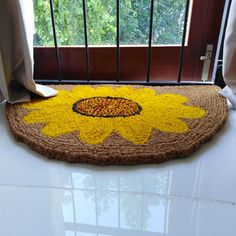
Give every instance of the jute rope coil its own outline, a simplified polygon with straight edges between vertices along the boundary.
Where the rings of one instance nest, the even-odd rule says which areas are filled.
[[[174,159],[185,158],[195,151],[204,143],[214,136],[219,129],[225,124],[228,115],[226,100],[217,93],[221,89],[216,86],[177,86],[155,87],[132,86],[133,89],[151,88],[159,94],[174,94],[188,97],[188,102],[184,105],[198,107],[206,111],[206,115],[199,119],[184,119],[190,130],[185,133],[174,133],[162,132],[157,129],[152,130],[149,140],[142,144],[135,144],[124,138],[117,132],[113,132],[102,142],[98,144],[87,143],[79,139],[79,130],[54,137],[47,136],[41,132],[46,123],[41,122],[32,124],[27,124],[23,118],[33,110],[25,108],[22,104],[6,104],[6,113],[10,128],[14,136],[17,140],[26,144],[39,153],[48,158],[66,161],[72,163],[88,163],[100,165],[131,165],[151,163],[159,163]],[[122,101],[118,100],[112,100],[113,104],[121,103],[126,105],[132,104],[134,111],[131,115],[141,113],[141,107],[137,106],[127,99]],[[76,86],[68,85],[51,86],[52,88],[70,91]],[[85,99],[79,103],[71,104],[73,108],[80,105],[87,112],[83,106],[87,105],[87,100]],[[104,98],[96,98],[96,103],[103,102]],[[114,89],[120,88],[123,86],[110,86]],[[113,117],[120,113],[114,112]],[[89,86],[96,89],[99,86]],[[105,115],[101,112],[102,120]]]

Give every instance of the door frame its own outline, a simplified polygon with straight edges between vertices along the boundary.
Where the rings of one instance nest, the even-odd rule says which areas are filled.
[[[213,44],[214,46],[210,70],[209,79],[210,80],[212,72],[218,38],[224,6],[225,0],[193,0],[191,12],[188,39],[184,49],[184,55],[182,73],[182,81],[200,81],[204,61],[200,61],[200,57],[205,54],[206,44]],[[180,54],[181,45],[152,45],[151,70],[151,74],[150,81],[176,81],[178,77],[178,65]],[[145,81],[147,68],[148,45],[131,45],[120,47],[120,80],[139,81]],[[91,80],[105,80],[114,81],[116,78],[116,46],[89,46],[90,66],[90,74]],[[62,78],[64,80],[86,80],[86,52],[84,46],[63,47],[59,47]],[[34,59],[35,63],[34,78],[37,80],[57,80],[57,64],[55,51],[55,47],[34,47]]]

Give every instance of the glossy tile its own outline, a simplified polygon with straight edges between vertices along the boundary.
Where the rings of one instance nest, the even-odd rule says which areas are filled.
[[[93,189],[95,190],[72,190],[41,188],[0,186],[0,234],[6,236],[14,236],[18,235],[27,236],[65,236],[88,236],[92,235],[109,236],[153,236],[161,235],[176,236],[187,236],[191,235],[198,236],[221,236],[223,235],[232,236],[236,235],[235,220],[236,222],[236,207],[230,204],[218,204],[210,202],[198,201],[194,201],[187,199],[174,197],[161,197],[155,194],[120,191],[119,189],[114,191]]]
[[[0,104],[0,133],[1,137],[0,148],[0,184],[22,185],[43,186],[50,186],[71,187],[70,182],[65,176],[67,176],[68,170],[64,167],[62,163],[56,162],[51,162],[49,161],[33,151],[32,151],[25,145],[21,143],[15,141],[10,132],[5,116],[5,109],[4,104]]]

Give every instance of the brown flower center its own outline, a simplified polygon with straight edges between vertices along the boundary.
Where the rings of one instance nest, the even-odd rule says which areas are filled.
[[[107,118],[116,117],[126,117],[135,115],[140,113],[142,109],[140,105],[133,101],[128,99],[116,97],[91,97],[93,98],[88,98],[80,100],[73,105],[73,110],[78,113],[83,115],[97,117],[103,117]]]

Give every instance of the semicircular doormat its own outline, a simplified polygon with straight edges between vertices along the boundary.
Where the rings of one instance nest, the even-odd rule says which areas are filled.
[[[227,107],[226,100],[217,93],[221,88],[214,86],[177,86],[169,87],[119,86],[87,86],[57,85],[52,87],[58,90],[59,94],[55,97],[46,99],[36,98],[28,103],[11,105],[7,104],[7,116],[11,130],[17,140],[27,144],[36,151],[50,158],[62,160],[69,162],[91,163],[101,165],[107,165],[120,164],[127,165],[149,163],[158,163],[169,160],[186,157],[197,149],[214,135],[225,123],[227,116]]]

